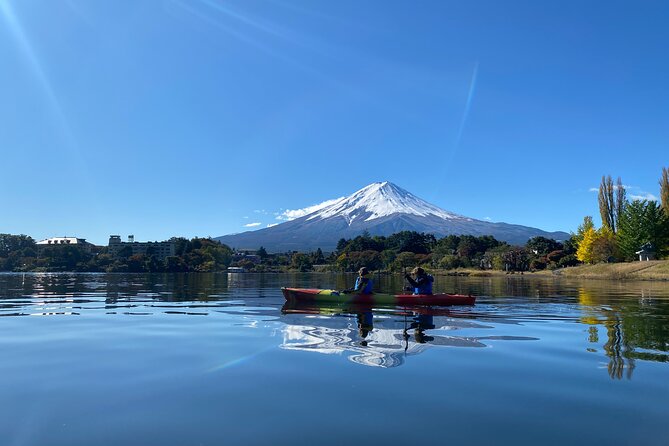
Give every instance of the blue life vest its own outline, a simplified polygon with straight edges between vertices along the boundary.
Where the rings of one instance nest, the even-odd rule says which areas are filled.
[[[363,294],[371,294],[373,291],[373,281],[370,279],[368,279],[366,284],[364,288],[363,289],[358,291],[358,293]],[[362,278],[357,276],[355,284],[355,289],[358,289]]]
[[[415,287],[414,290],[414,295],[432,294],[432,284],[434,280],[433,276],[429,274],[426,275],[428,280],[420,287]]]

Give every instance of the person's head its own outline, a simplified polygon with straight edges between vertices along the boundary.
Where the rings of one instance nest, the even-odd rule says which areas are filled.
[[[361,267],[359,271],[359,276],[363,277],[364,276],[368,275],[369,273],[368,269],[365,267]]]
[[[425,274],[425,272],[422,268],[418,267],[416,267],[412,270],[412,274],[416,276],[419,276]]]

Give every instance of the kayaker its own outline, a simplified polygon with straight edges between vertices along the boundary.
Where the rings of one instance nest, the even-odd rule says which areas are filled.
[[[425,330],[430,329],[434,329],[435,327],[433,320],[433,316],[429,314],[418,314],[418,313],[414,316],[413,321],[409,327],[414,329],[414,337],[417,343],[425,343],[434,340],[433,336],[428,336],[425,334]]]
[[[426,273],[423,269],[419,267],[415,267],[412,271],[411,275],[405,273],[405,277],[410,284],[413,288],[413,295],[429,295],[433,294],[432,289],[432,283],[435,281],[432,275]],[[412,274],[414,278],[411,277]]]
[[[369,278],[369,270],[365,267],[360,268],[358,277],[356,278],[355,287],[347,289],[342,291],[342,293],[347,294],[351,293],[364,294],[372,294],[373,290],[373,282],[371,278]]]

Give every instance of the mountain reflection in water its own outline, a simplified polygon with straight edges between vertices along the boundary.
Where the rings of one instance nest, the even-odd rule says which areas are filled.
[[[388,308],[377,308],[361,305],[349,305],[343,306],[333,305],[301,304],[297,302],[288,302],[282,307],[283,321],[287,326],[283,329],[283,342],[280,347],[289,350],[309,351],[325,354],[347,354],[350,361],[362,365],[387,368],[400,366],[411,356],[417,355],[433,347],[487,347],[481,340],[539,340],[531,337],[505,336],[473,337],[446,335],[444,333],[466,328],[475,328],[479,329],[492,328],[474,321],[464,319],[463,315],[449,309],[425,307],[415,307],[398,309]]]

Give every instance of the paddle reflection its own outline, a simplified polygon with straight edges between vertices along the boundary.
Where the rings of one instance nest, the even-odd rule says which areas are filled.
[[[536,338],[446,336],[443,332],[469,328],[490,328],[450,309],[425,307],[397,308],[380,308],[363,305],[341,305],[288,302],[282,307],[282,322],[286,324],[283,333],[283,341],[280,347],[289,350],[309,351],[324,354],[345,354],[350,361],[363,365],[387,368],[400,366],[412,356],[417,355],[433,347],[486,347],[481,339],[493,339],[536,340]]]

